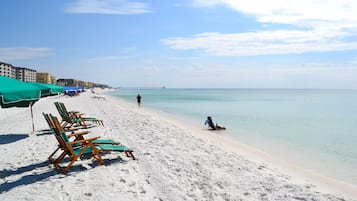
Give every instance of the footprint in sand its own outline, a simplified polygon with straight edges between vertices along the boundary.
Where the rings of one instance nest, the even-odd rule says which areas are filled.
[[[136,182],[132,182],[127,186],[132,187],[136,185]]]

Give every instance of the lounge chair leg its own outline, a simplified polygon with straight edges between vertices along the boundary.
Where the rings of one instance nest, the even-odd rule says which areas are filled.
[[[129,157],[130,157],[134,160],[136,160],[135,156],[133,155],[133,151],[125,151],[126,156]]]
[[[62,161],[62,160],[66,155],[66,154],[64,151],[58,158],[53,161],[53,163],[55,166],[59,166],[60,161]]]
[[[105,165],[105,163],[103,159],[102,159],[100,155],[100,151],[92,144],[90,145],[93,151],[94,152],[93,157],[97,159],[101,165]]]
[[[60,170],[61,173],[66,174],[68,171],[72,166],[74,162],[78,160],[79,156],[75,156],[77,157],[74,157],[68,165],[62,170]]]
[[[59,146],[48,158],[50,162],[54,162],[52,161],[56,160],[52,158],[56,152],[61,148]]]

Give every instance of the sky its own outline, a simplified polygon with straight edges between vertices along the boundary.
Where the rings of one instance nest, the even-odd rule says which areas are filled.
[[[71,78],[105,84],[115,87],[152,87],[183,88],[304,88],[357,89],[357,1],[349,0],[268,0],[263,1],[253,0],[154,0],[50,0],[1,0],[0,5],[0,61],[17,66],[31,68],[41,72],[50,72],[57,78]]]

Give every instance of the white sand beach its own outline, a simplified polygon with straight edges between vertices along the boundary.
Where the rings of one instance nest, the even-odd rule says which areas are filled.
[[[100,90],[96,90],[96,95],[88,91],[76,97],[57,96],[44,98],[37,102],[33,108],[35,128],[35,133],[31,132],[32,128],[30,108],[18,108],[0,109],[0,200],[134,200],[165,200],[326,200],[357,200],[357,187],[345,184],[305,172],[266,155],[255,149],[223,137],[217,133],[207,131],[198,126],[194,127],[159,114],[144,107],[139,109],[134,105],[107,96]],[[86,116],[96,117],[104,120],[104,127],[100,126],[90,129],[90,136],[101,136],[105,139],[115,139],[133,150],[137,160],[133,160],[122,153],[115,152],[103,155],[107,165],[100,165],[97,161],[89,159],[77,161],[67,174],[58,174],[47,158],[57,148],[57,142],[54,136],[47,131],[48,127],[42,115],[42,111],[59,116],[53,102],[62,101],[69,110],[76,110],[84,112]]]

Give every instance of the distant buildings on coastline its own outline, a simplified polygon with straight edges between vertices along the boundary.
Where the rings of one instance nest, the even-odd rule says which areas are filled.
[[[85,87],[89,87],[87,88],[96,87],[105,88],[109,88],[109,86],[108,85],[100,84],[90,82],[80,81],[82,80],[68,79],[58,79],[57,82],[58,85],[64,86],[68,86]]]
[[[0,62],[0,75],[1,75],[14,78],[19,80],[26,81],[36,81],[36,71],[28,68],[20,67],[15,67],[10,64]]]
[[[16,67],[10,64],[6,63],[0,61],[0,75],[17,79],[22,81],[29,82],[38,82],[50,84],[56,84],[62,86],[67,86],[84,87],[89,88],[93,87],[108,88],[109,86],[107,85],[90,82],[80,81],[82,80],[70,79],[66,79],[62,78],[57,80],[54,76],[47,72],[38,72],[35,70],[23,67]]]

